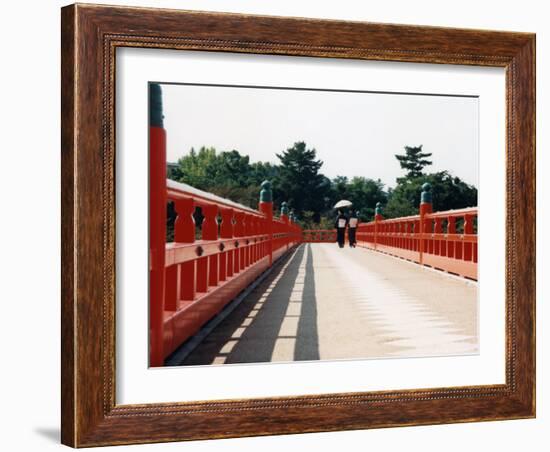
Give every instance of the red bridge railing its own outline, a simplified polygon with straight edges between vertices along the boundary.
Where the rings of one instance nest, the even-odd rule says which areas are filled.
[[[314,230],[302,230],[302,242],[315,243],[325,243],[336,242],[337,237],[335,229],[330,230],[318,229],[317,230],[313,229]]]
[[[173,201],[178,215],[174,227],[174,242],[166,243],[164,268],[165,276],[164,288],[162,338],[162,359],[165,358],[195,333],[230,301],[249,285],[277,259],[292,247],[301,241],[301,228],[285,215],[273,219],[271,202],[261,202],[259,211],[252,209],[183,184],[167,180],[167,201]],[[196,207],[200,207],[203,215],[201,240],[196,240],[195,222],[193,216]],[[152,305],[151,309],[159,309],[158,305]]]
[[[287,214],[286,204],[282,206],[280,218],[274,218],[270,184],[266,180],[262,185],[258,211],[190,186],[166,179],[166,133],[163,127],[160,85],[150,84],[150,173],[149,177],[150,195],[149,223],[150,311],[150,366],[162,366],[166,357],[174,351],[243,290],[248,286],[278,258],[301,241],[302,230]],[[166,243],[167,202],[173,202],[177,216],[174,226],[174,242]],[[202,216],[200,240],[197,236],[194,214],[196,207],[200,207]]]
[[[359,224],[357,232],[357,245],[383,252],[421,264],[469,278],[477,280],[478,254],[478,242],[477,227],[478,207],[438,212],[431,212],[431,195],[426,197],[424,191],[419,215],[392,219],[383,219],[378,205],[374,221],[367,223]]]

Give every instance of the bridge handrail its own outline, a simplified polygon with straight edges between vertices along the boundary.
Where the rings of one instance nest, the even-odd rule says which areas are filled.
[[[167,137],[163,122],[162,87],[153,82],[149,87],[150,104],[149,125],[149,267],[149,354],[151,366],[162,366],[166,357],[218,312],[232,299],[248,286],[279,257],[301,241],[301,227],[292,220],[294,215],[287,216],[288,206],[281,206],[281,218],[274,218],[271,185],[267,180],[261,184],[260,201],[257,210],[194,187],[167,179]],[[167,204],[172,201],[177,215],[174,225],[174,242],[167,243]],[[201,240],[196,237],[195,213],[197,206],[202,209]]]
[[[478,207],[466,207],[468,208],[453,209],[442,211],[427,213],[424,216],[425,219],[446,218],[451,217],[463,217],[469,214],[473,215],[477,215],[478,211]],[[394,218],[385,218],[378,221],[379,224],[384,223],[384,224],[393,223],[402,223],[400,222],[419,220],[421,215],[419,214],[407,216]],[[372,221],[359,223],[358,228],[363,228],[368,225],[373,225],[377,222],[374,220]]]
[[[164,294],[162,304],[162,349],[157,351],[156,362],[160,362],[191,336],[264,271],[277,259],[301,241],[301,227],[285,214],[274,218],[270,192],[265,202],[260,199],[259,211],[194,187],[167,179],[164,198],[165,202],[173,201],[177,215],[174,225],[174,241],[163,243],[162,263],[155,259],[155,253],[152,248],[150,263],[158,262],[156,267],[152,264],[151,271],[164,271]],[[201,224],[202,238],[197,238],[194,215],[196,207],[200,207],[203,219]]]
[[[210,205],[214,204],[247,212],[258,216],[262,216],[261,212],[244,205],[211,193],[198,189],[187,184],[168,179],[166,180],[167,190],[167,195],[169,199],[177,199],[190,197],[194,199],[196,205]]]
[[[478,217],[478,207],[471,207],[432,212],[431,193],[427,200],[421,202],[419,214],[405,217],[384,219],[378,206],[374,221],[359,224],[357,231],[357,241],[360,246],[380,251],[418,263],[440,269],[466,277],[477,280],[478,238],[474,220]],[[461,230],[457,232],[457,220],[461,222]]]
[[[459,217],[470,214],[477,215],[478,211],[478,207],[466,207],[468,208],[455,209],[444,211],[433,212],[425,214],[425,218],[429,219],[434,218]]]
[[[379,223],[383,222],[385,223],[398,222],[407,221],[411,221],[419,219],[419,215],[417,214],[418,215],[413,215],[395,218],[385,218],[378,221]],[[368,222],[360,222],[357,227],[359,228],[363,228],[368,225],[373,225],[376,223],[376,219]]]

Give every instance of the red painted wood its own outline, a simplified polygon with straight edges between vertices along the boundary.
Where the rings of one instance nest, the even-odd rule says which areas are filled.
[[[196,295],[196,266],[196,262],[193,260],[182,263],[179,265],[180,269],[180,299],[188,301],[194,300]]]
[[[158,365],[162,365],[163,360],[186,340],[198,331],[202,325],[219,312],[225,305],[248,285],[276,259],[283,255],[291,246],[300,242],[302,235],[301,228],[292,222],[273,218],[273,203],[260,203],[260,210],[256,211],[186,185],[171,182],[165,186],[164,213],[167,201],[173,200],[177,216],[174,227],[174,242],[163,244],[164,258],[162,268],[166,273],[163,298],[162,325],[157,334],[162,344],[162,359]],[[200,207],[204,218],[201,225],[202,239],[196,240],[196,230],[193,215],[196,207]],[[218,213],[222,222],[218,225]],[[165,219],[162,230],[165,235]]]
[[[477,280],[477,261],[478,237],[474,227],[474,222],[478,214],[478,207],[439,212],[432,212],[430,203],[423,203],[420,207],[420,214],[415,216],[391,219],[385,219],[380,215],[376,215],[375,221],[368,223],[363,223],[358,226],[357,235],[358,245],[452,273],[465,277]],[[463,233],[457,231],[457,220],[463,221]]]
[[[208,291],[208,272],[209,266],[208,257],[202,257],[196,260],[196,291],[199,293],[203,293]]]
[[[222,208],[220,209],[222,220],[220,227],[220,238],[233,238],[233,217],[234,213],[233,209]]]
[[[193,199],[189,198],[174,199],[174,204],[177,215],[174,227],[174,240],[178,243],[187,243],[191,244],[195,242],[195,222],[193,216],[195,209],[195,205]],[[186,262],[179,265],[180,271],[179,286],[179,299],[189,301],[194,300],[196,293],[196,271],[194,262]],[[172,261],[166,263],[171,265],[180,264],[174,258],[173,260],[168,252],[166,259]]]
[[[271,266],[273,262],[273,233],[274,229],[273,220],[273,206],[272,202],[260,202],[259,207],[260,210],[264,215],[266,219],[266,228],[265,233],[267,234],[268,238],[266,246],[266,253],[269,259],[269,266]]]
[[[174,226],[174,242],[191,243],[195,241],[195,222],[193,216],[195,205],[192,199],[189,198],[185,199],[179,199],[174,201],[174,205],[177,215]]]
[[[217,221],[218,207],[215,205],[202,205],[202,212],[204,219],[202,225],[202,240],[216,240],[218,237],[218,225]]]
[[[336,230],[329,230],[319,229],[317,230],[303,230],[302,235],[302,242],[319,243],[329,243],[336,242]]]
[[[165,296],[164,311],[175,311],[177,308],[177,302],[179,298],[178,275],[179,266],[174,265],[166,267],[165,280]]]
[[[165,249],[166,233],[165,229],[166,221],[166,134],[164,129],[159,127],[150,127],[150,145],[149,152],[150,168],[149,172],[150,200],[149,234],[150,252],[150,331],[150,366],[157,366],[162,365],[164,356],[163,343],[163,332],[165,288]]]
[[[228,253],[226,252],[222,252],[219,256],[218,267],[219,271],[218,276],[218,281],[223,283],[226,279],[227,271],[227,267]]]

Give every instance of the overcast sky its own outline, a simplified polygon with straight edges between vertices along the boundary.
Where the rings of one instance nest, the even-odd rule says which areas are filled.
[[[394,155],[404,153],[404,146],[417,146],[422,144],[424,152],[431,152],[433,164],[427,171],[447,170],[469,183],[478,187],[478,99],[469,97],[343,92],[185,85],[162,85],[168,160],[174,162],[188,153],[191,147],[211,146],[220,151],[238,150],[242,154],[250,156],[251,162],[262,161],[278,163],[277,154],[299,141],[306,141],[308,148],[316,148],[318,158],[324,162],[321,172],[331,178],[340,175],[349,177],[360,176],[381,180],[388,186],[395,186],[395,179],[405,174]]]

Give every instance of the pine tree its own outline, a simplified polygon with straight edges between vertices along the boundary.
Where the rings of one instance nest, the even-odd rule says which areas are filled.
[[[315,220],[319,222],[320,214],[325,209],[325,198],[330,190],[330,181],[324,176],[319,171],[323,164],[321,160],[316,159],[316,149],[307,149],[305,142],[297,142],[291,147],[276,156],[280,159],[279,173],[274,182],[274,198],[283,200],[288,202],[300,217],[305,210],[313,212]]]
[[[415,178],[423,175],[423,168],[432,164],[432,161],[425,159],[433,154],[431,153],[422,153],[422,145],[415,147],[405,146],[405,155],[395,155],[400,164],[401,168],[407,170],[406,178]]]

